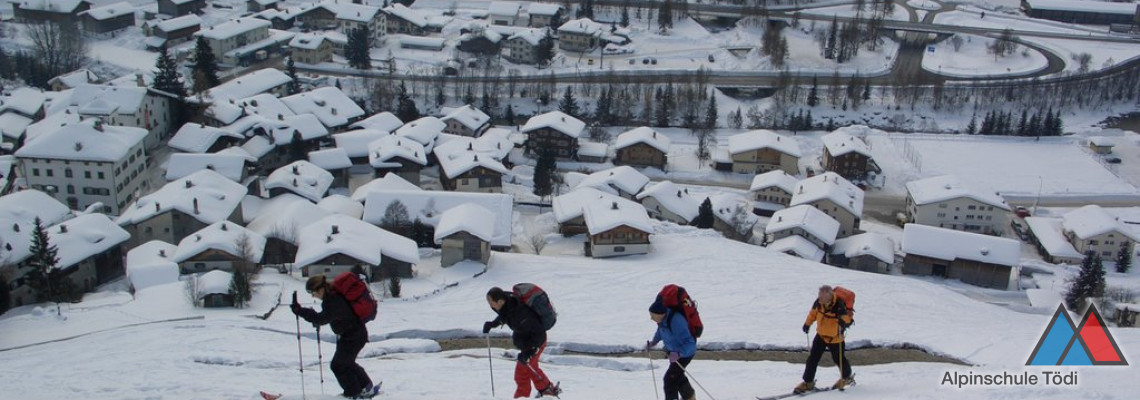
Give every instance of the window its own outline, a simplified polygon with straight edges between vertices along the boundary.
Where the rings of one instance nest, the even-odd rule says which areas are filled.
[[[66,190],[68,195],[69,194],[75,194],[75,189],[74,185],[68,184]]]
[[[40,176],[40,172],[38,168],[33,168],[32,173],[33,171],[33,176]]]
[[[939,213],[938,212],[937,217],[941,218],[945,218],[946,217],[946,213]]]
[[[939,208],[948,208],[948,205],[944,203],[940,203],[942,204],[939,204]]]
[[[971,206],[968,206],[968,210],[975,210],[976,208],[977,207],[973,205],[969,205]]]
[[[1102,254],[1103,258],[1108,258],[1112,256],[1112,252],[1110,251],[1103,251]]]
[[[53,177],[54,175],[54,171],[51,169],[46,169],[45,172],[47,177]]]
[[[64,172],[65,174],[63,175],[67,178],[71,178],[73,177],[73,173],[72,169],[68,168],[65,168]]]
[[[1099,244],[1100,243],[1096,240],[1090,240],[1088,244],[1091,246],[1095,246]]]
[[[104,172],[99,172],[97,173],[98,179],[102,180],[106,178],[105,177]]]
[[[89,171],[84,171],[84,178],[89,179],[93,178],[92,177],[91,172]]]
[[[625,247],[623,246],[618,246],[614,247],[614,252],[619,252],[617,253],[625,252]]]

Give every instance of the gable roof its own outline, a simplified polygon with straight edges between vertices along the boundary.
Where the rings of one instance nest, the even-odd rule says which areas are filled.
[[[635,195],[641,191],[650,180],[649,178],[632,167],[628,166],[619,166],[612,168],[592,173],[581,180],[574,188],[591,187],[604,191],[616,194],[620,191],[631,195]]]
[[[687,221],[691,221],[699,215],[699,209],[701,201],[676,185],[670,181],[662,181],[646,187],[641,193],[637,194],[636,199],[640,201],[651,197],[664,207],[669,211],[679,216]]]
[[[505,175],[510,172],[502,163],[493,157],[486,155],[480,157],[479,153],[465,149],[441,151],[438,147],[435,152],[442,172],[449,178],[454,178],[460,175],[478,167],[482,167]]]
[[[434,240],[438,244],[445,238],[459,232],[466,232],[484,241],[490,242],[494,236],[494,214],[482,207],[472,204],[462,204],[446,211],[441,215],[440,220],[435,230]]]
[[[1074,248],[1072,244],[1065,236],[1063,230],[1063,218],[1035,217],[1024,217],[1024,219],[1037,243],[1047,251],[1051,256],[1075,259],[1079,260],[1085,257]]]
[[[830,245],[835,242],[840,226],[838,221],[814,207],[807,205],[800,205],[776,211],[772,216],[765,229],[765,233],[771,234],[796,228],[800,228],[826,244]]]
[[[131,235],[116,224],[104,214],[82,214],[74,218],[60,223],[48,229],[49,242],[57,248],[58,263],[56,269],[66,269],[91,257],[102,253],[129,240]]]
[[[750,231],[753,226],[759,222],[759,217],[752,213],[753,203],[742,196],[734,193],[719,193],[708,197],[713,208],[714,216],[721,221],[731,225],[734,215],[742,219],[742,223],[747,225]],[[738,232],[743,234],[744,232]]]
[[[353,158],[369,156],[370,144],[379,139],[391,135],[388,131],[372,129],[360,129],[331,135],[336,144],[336,147],[344,150],[348,156]]]
[[[221,84],[207,91],[207,97],[212,98],[215,103],[232,99],[242,99],[266,92],[274,88],[285,85],[291,81],[290,77],[282,71],[272,68],[264,68],[249,73]],[[268,21],[258,20],[268,25]]]
[[[148,89],[141,87],[135,87],[104,85],[81,84],[72,91],[66,102],[59,103],[78,107],[79,114],[90,115],[109,115],[113,113],[132,115],[138,113],[144,104]],[[58,108],[53,102],[53,110]]]
[[[247,187],[226,178],[217,172],[210,170],[200,170],[190,175],[168,183],[156,191],[137,200],[135,204],[126,208],[116,222],[120,225],[135,224],[172,210],[177,210],[205,224],[210,224],[227,219],[236,210],[247,191]]]
[[[96,20],[102,21],[134,13],[135,7],[128,2],[124,1],[120,2],[98,7],[94,7],[86,11],[80,13],[79,15],[86,15]]]
[[[289,193],[268,199],[260,208],[260,212],[247,225],[248,229],[267,238],[274,238],[297,245],[299,231],[310,224],[333,213],[319,207],[309,200],[293,194]]]
[[[334,194],[326,197],[316,204],[318,207],[331,213],[345,215],[357,219],[362,219],[365,207],[361,203],[341,194]]]
[[[518,15],[521,9],[521,4],[517,2],[497,1],[492,1],[488,7],[488,11],[490,15],[509,16],[513,17]]]
[[[333,175],[327,171],[305,160],[300,160],[279,168],[271,173],[265,180],[264,186],[267,190],[279,188],[285,189],[315,202],[320,201],[328,190],[334,179]]]
[[[308,152],[308,158],[310,162],[317,166],[330,172],[336,170],[350,168],[352,163],[345,149],[339,148],[330,148],[321,150]]]
[[[178,265],[171,260],[177,252],[177,246],[158,240],[152,240],[136,247],[127,252],[125,265],[127,277],[135,291],[161,284],[177,282],[179,274]]]
[[[209,225],[182,239],[178,245],[178,250],[172,261],[179,263],[187,260],[208,250],[216,250],[224,252],[236,257],[243,257],[248,256],[247,261],[256,262],[261,261],[267,238],[232,222],[223,220]],[[248,238],[248,255],[241,254],[239,242],[243,236]]]
[[[533,46],[539,45],[542,40],[548,37],[548,29],[532,28],[520,29],[511,34],[507,39],[508,41],[515,40],[522,40]],[[532,3],[533,5],[537,3]]]
[[[653,226],[644,207],[640,204],[621,198],[592,201],[584,205],[583,214],[587,229],[590,235],[600,234],[621,226],[625,226],[648,233],[653,233]]]
[[[558,4],[531,2],[528,7],[528,14],[533,15],[553,16],[562,11],[563,7]]]
[[[383,11],[393,16],[401,19],[421,28],[426,27],[429,22],[426,14],[424,11],[411,9],[399,3],[395,3],[388,7],[383,9]]]
[[[362,202],[366,201],[368,194],[372,192],[403,191],[418,191],[423,190],[418,186],[409,182],[396,174],[389,173],[382,177],[374,179],[367,183],[358,187],[353,193],[351,198],[355,201]]]
[[[566,114],[560,111],[553,111],[531,117],[523,127],[520,132],[527,133],[544,128],[549,128],[562,133],[572,138],[578,138],[585,128],[586,124],[582,121]]]
[[[599,201],[606,201],[621,198],[616,195],[598,190],[592,187],[582,187],[553,198],[552,203],[552,211],[558,223],[564,223],[584,215],[584,208],[586,204]]]
[[[753,179],[749,191],[757,191],[773,187],[781,189],[790,194],[794,193],[798,180],[794,177],[782,170],[778,169],[756,175]]]
[[[107,125],[96,119],[88,119],[75,124],[67,125],[57,130],[46,133],[28,142],[14,154],[19,158],[43,158],[107,162],[117,162],[129,156],[133,148],[141,143],[148,133],[145,129],[139,128]]]
[[[435,145],[436,140],[446,127],[446,123],[435,117],[428,116],[406,123],[395,131],[396,136],[397,135],[415,140],[423,145],[427,151],[432,151]]]
[[[1124,235],[1134,241],[1140,241],[1138,237],[1121,222],[1098,205],[1087,205],[1062,215],[1062,225],[1065,231],[1073,232],[1078,237],[1083,240],[1114,231]]]
[[[73,217],[67,206],[50,196],[37,190],[31,189],[11,193],[0,198],[0,255],[6,262],[17,263],[31,255],[30,250],[35,219],[39,217],[45,228]]]
[[[202,30],[195,33],[195,36],[201,36],[215,40],[225,40],[252,31],[260,29],[268,29],[271,25],[270,21],[254,18],[238,18],[233,20],[229,20]]]
[[[186,15],[166,20],[159,22],[155,25],[157,29],[166,32],[170,32],[195,26],[200,26],[203,20],[198,15],[190,13]]]
[[[671,140],[666,136],[649,127],[642,126],[622,133],[617,137],[614,146],[615,149],[620,149],[637,144],[646,144],[664,153],[668,154],[671,144]]]
[[[729,143],[728,147],[730,154],[736,154],[763,149],[772,149],[777,151],[797,158],[803,156],[798,142],[795,138],[785,137],[769,130],[754,130],[735,135],[729,137]]]
[[[885,263],[890,264],[894,264],[894,256],[895,242],[888,236],[880,233],[870,232],[860,234],[837,239],[830,249],[830,254],[842,254],[849,259],[862,256],[871,256]]]
[[[821,139],[825,148],[831,156],[835,157],[851,153],[857,153],[871,159],[873,156],[867,143],[851,134],[852,131],[859,131],[858,126],[854,127],[844,127],[822,137]]]
[[[903,251],[908,254],[912,254],[947,260],[962,259],[1000,265],[1014,266],[1018,264],[1021,256],[1021,249],[1020,242],[1010,239],[910,223],[904,226],[903,235]]]
[[[382,112],[368,117],[368,118],[356,122],[350,125],[351,128],[356,129],[373,129],[389,133],[401,127],[404,123],[391,112]]]
[[[168,181],[183,178],[197,171],[206,169],[218,172],[225,177],[233,181],[240,183],[244,176],[246,158],[241,156],[229,154],[202,154],[176,153],[171,154],[166,166],[166,172],[165,177]]]
[[[907,182],[906,186],[908,193],[917,205],[923,205],[937,203],[960,198],[967,198],[988,205],[1011,211],[1010,206],[1000,194],[992,190],[981,189],[977,183],[965,184],[955,175],[943,175],[924,179]]]
[[[514,148],[514,144],[510,139],[510,131],[500,128],[490,128],[477,138],[447,134],[440,135],[434,150],[437,153],[454,153],[458,151],[466,151],[488,156],[497,160],[504,160]]]
[[[14,89],[11,94],[0,99],[0,112],[14,111],[22,115],[30,117],[34,116],[42,109],[47,100],[47,96],[42,90],[25,87]]]
[[[204,153],[218,141],[221,137],[228,137],[240,140],[245,139],[243,135],[223,129],[196,123],[186,123],[180,128],[168,142],[167,145],[174,149],[189,153]]]
[[[396,168],[401,166],[400,162],[392,159],[399,158],[423,166],[427,165],[426,151],[422,145],[414,140],[395,135],[389,134],[375,140],[368,145],[368,156],[370,165],[376,168]]]
[[[490,117],[482,111],[468,104],[457,108],[446,114],[441,120],[445,122],[454,120],[471,130],[476,130],[490,123]]]
[[[298,114],[313,114],[328,128],[347,126],[350,120],[364,115],[365,111],[337,87],[324,87],[282,98],[281,99],[292,111]]]
[[[333,214],[312,223],[300,230],[297,255],[295,261],[297,267],[305,267],[332,255],[342,254],[373,265],[378,265],[387,257],[412,264],[420,263],[419,254],[415,241],[395,234],[376,226],[351,217],[339,214]]]
[[[809,240],[801,236],[795,235],[791,235],[767,244],[764,248],[783,253],[790,253],[800,258],[812,261],[819,262],[823,259],[825,252]]]
[[[367,194],[363,219],[367,222],[374,224],[380,223],[388,206],[394,201],[399,201],[408,209],[410,221],[418,218],[427,225],[437,226],[442,213],[454,207],[464,204],[475,204],[495,214],[494,235],[490,245],[497,247],[511,247],[513,212],[513,199],[511,195],[501,194],[451,192],[416,190],[414,191],[372,191]]]
[[[841,176],[833,172],[826,173],[802,180],[797,184],[791,200],[789,206],[806,204],[825,199],[830,201],[858,217],[862,215],[864,204],[864,192],[856,186]]]

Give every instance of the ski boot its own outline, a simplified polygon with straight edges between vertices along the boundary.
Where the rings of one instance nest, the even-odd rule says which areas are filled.
[[[560,399],[559,395],[563,392],[560,388],[560,382],[552,384],[543,389],[537,394],[536,398],[540,398],[546,396],[553,396]]]
[[[378,395],[379,391],[380,385],[371,386],[367,387],[361,391],[362,392],[357,395],[351,398],[359,400],[366,399],[370,399]]]
[[[793,393],[797,394],[801,394],[809,392],[815,390],[815,381],[805,381],[796,386],[793,390]]]
[[[842,391],[846,389],[846,388],[855,384],[854,375],[853,373],[850,377],[844,378],[840,378],[832,387],[832,389],[836,389]]]

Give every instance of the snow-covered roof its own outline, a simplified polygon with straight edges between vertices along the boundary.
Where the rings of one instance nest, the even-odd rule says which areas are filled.
[[[742,223],[750,227],[759,222],[759,217],[752,213],[753,203],[744,197],[740,195],[732,193],[720,193],[708,197],[713,208],[714,216],[724,222],[732,224],[734,216],[742,219]]]
[[[478,167],[482,167],[505,175],[510,172],[500,161],[493,157],[465,149],[453,150],[442,150],[438,148],[435,151],[441,170],[448,178],[454,178],[460,175]]]
[[[587,18],[581,18],[568,21],[561,25],[557,29],[560,34],[567,33],[594,36],[599,36],[609,31],[609,26],[599,23]]]
[[[321,44],[327,39],[322,35],[307,33],[301,33],[294,36],[292,40],[290,40],[289,47],[302,49],[313,50],[319,49]]]
[[[619,150],[636,144],[643,143],[652,147],[664,153],[668,153],[671,145],[671,140],[666,136],[649,127],[642,126],[622,133],[616,138],[614,145],[615,150]]]
[[[295,262],[297,267],[305,267],[332,255],[342,254],[373,265],[379,265],[384,257],[388,257],[412,264],[419,264],[419,253],[416,243],[409,239],[387,231],[374,225],[341,214],[333,214],[317,221],[300,230]]]
[[[394,160],[397,158],[423,166],[427,165],[426,151],[422,145],[414,140],[396,135],[389,134],[375,140],[368,145],[368,157],[370,165],[376,168],[396,168],[402,165],[399,160]]]
[[[1039,217],[1025,217],[1025,221],[1036,240],[1051,256],[1058,257],[1076,259],[1083,259],[1084,256],[1077,251],[1064,235],[1063,230],[1063,221],[1061,218]]]
[[[849,259],[862,256],[870,255],[883,262],[889,264],[894,264],[894,256],[895,242],[888,236],[880,233],[870,232],[860,234],[839,239],[835,241],[830,250],[830,254],[842,254]]]
[[[200,170],[188,176],[168,183],[156,191],[139,199],[133,206],[127,207],[117,221],[119,225],[135,224],[169,211],[176,210],[192,217],[205,224],[210,224],[227,219],[240,204],[247,191],[246,187],[227,178],[217,172],[210,170]]]
[[[802,153],[798,142],[793,138],[783,136],[769,130],[755,130],[735,135],[729,137],[729,142],[728,149],[731,154],[735,154],[769,148],[794,157],[801,157]]]
[[[243,236],[248,238],[248,249],[249,253],[247,260],[260,263],[267,238],[232,222],[223,220],[209,225],[181,240],[178,246],[178,250],[172,261],[180,263],[208,250],[214,250],[221,251],[236,257],[244,257],[248,255],[240,254],[239,242]]]
[[[198,301],[208,295],[222,294],[224,295],[229,294],[231,284],[233,277],[232,273],[221,270],[211,270],[197,277],[197,289]]]
[[[649,178],[635,169],[629,166],[619,166],[612,168],[596,172],[587,176],[579,182],[574,188],[590,187],[614,194],[619,194],[618,191],[634,195],[640,192],[650,180]]]
[[[154,73],[151,71],[137,71],[135,72],[126,74],[110,80],[104,84],[112,86],[135,87],[142,87],[140,86],[152,87],[154,80]]]
[[[0,112],[15,111],[29,117],[36,115],[44,105],[47,100],[47,96],[42,90],[26,87],[22,87],[17,89],[13,90],[11,94],[0,99]]]
[[[669,211],[690,222],[699,215],[699,208],[701,201],[676,185],[670,181],[662,181],[648,186],[635,197],[640,201],[646,198],[652,197],[659,203]]]
[[[312,223],[333,213],[319,207],[310,200],[291,194],[284,194],[267,200],[260,208],[258,215],[247,224],[248,229],[267,238],[276,238],[297,245],[297,236],[300,230]]]
[[[916,224],[911,223],[904,226],[903,235],[903,253],[925,256],[945,260],[962,259],[993,264],[1013,266],[1018,264],[1021,256],[1021,245],[1017,240]]]
[[[452,153],[463,150],[473,152],[500,160],[505,159],[510,153],[514,147],[514,143],[510,139],[510,131],[500,128],[490,128],[477,138],[447,134],[443,134],[439,137],[434,152],[439,153]]]
[[[99,81],[100,77],[93,72],[87,69],[80,69],[60,75],[49,80],[49,83],[59,83],[66,88],[75,88],[81,85],[86,84],[94,83]]]
[[[60,222],[64,221],[72,216],[67,206],[45,193],[35,190],[25,190],[11,193],[0,198],[0,258],[7,262],[17,263],[29,256],[35,218],[40,218],[45,228]]]
[[[489,6],[488,9],[489,14],[493,16],[517,16],[521,8],[521,4],[517,2],[497,1],[492,1]]]
[[[52,106],[54,112],[62,106],[77,106],[80,114],[87,115],[111,115],[112,113],[132,115],[138,113],[145,101],[148,89],[141,87],[81,84],[74,89],[66,102],[54,102]]]
[[[771,217],[765,229],[765,233],[770,234],[797,228],[802,229],[829,246],[835,242],[840,226],[838,221],[812,206],[806,205],[800,205],[776,211]]]
[[[579,142],[579,147],[577,153],[579,156],[594,157],[605,157],[608,153],[609,148],[608,144],[583,140]]]
[[[20,0],[12,2],[19,5],[21,9],[44,11],[56,13],[65,12],[73,12],[77,7],[86,2],[83,0]]]
[[[391,5],[391,6],[383,9],[383,11],[393,16],[397,17],[421,28],[428,26],[428,19],[426,13],[421,10],[413,10],[401,4],[397,3]]]
[[[613,194],[601,191],[592,187],[583,187],[555,197],[552,199],[552,211],[558,223],[565,223],[576,218],[583,216],[583,209],[585,205],[594,202],[607,202],[614,199],[620,199],[620,197]]]
[[[404,123],[391,112],[382,112],[356,122],[350,125],[350,128],[355,129],[372,129],[385,132],[391,132],[401,127]]]
[[[189,153],[206,153],[221,137],[228,137],[240,140],[245,138],[243,135],[223,129],[196,123],[187,123],[182,126],[168,142],[168,146],[177,150]]]
[[[869,158],[873,157],[869,147],[866,142],[850,133],[849,127],[845,127],[826,135],[821,138],[823,144],[831,156],[835,157],[854,152]]]
[[[528,133],[535,130],[545,128],[550,128],[574,138],[578,138],[585,128],[586,124],[582,121],[566,114],[560,111],[553,111],[531,117],[523,127],[520,132]]]
[[[388,206],[394,201],[399,201],[408,209],[409,217],[413,221],[418,218],[427,225],[438,226],[439,220],[443,212],[463,204],[475,204],[494,213],[495,219],[494,237],[490,244],[496,247],[511,247],[513,212],[513,199],[511,195],[500,194],[430,191],[417,190],[413,191],[370,191],[366,197],[363,219],[369,223],[380,224]]]
[[[773,187],[781,189],[790,194],[794,192],[798,180],[794,177],[781,170],[775,170],[756,175],[753,179],[749,191],[757,191]]]
[[[490,122],[490,117],[482,111],[470,105],[466,105],[454,109],[441,119],[445,123],[450,120],[454,120],[466,127],[472,130],[477,130]]]
[[[260,128],[273,138],[271,142],[272,146],[283,146],[292,143],[294,134],[299,133],[302,140],[311,140],[328,136],[329,131],[316,116],[309,114],[285,116],[280,119],[272,119],[256,115],[247,116],[228,126],[224,129],[244,133],[247,137],[259,133],[257,128]]]
[[[22,136],[24,136],[27,127],[33,123],[33,120],[18,113],[9,112],[7,113],[0,114],[0,135],[13,141]]]
[[[446,43],[446,39],[442,38],[428,37],[405,35],[399,35],[397,41],[404,47],[411,46],[418,47],[435,48],[442,49]]]
[[[507,38],[508,41],[517,39],[526,41],[529,45],[535,46],[539,45],[542,40],[548,36],[548,29],[530,28],[528,29],[522,29],[515,32]],[[533,5],[538,3],[532,3]]]
[[[352,200],[363,203],[366,199],[369,193],[374,192],[401,191],[416,191],[423,190],[418,186],[409,182],[398,175],[393,173],[389,173],[382,177],[374,179],[367,183],[358,187],[352,194]]]
[[[251,155],[248,151],[244,149],[240,146],[232,146],[219,151],[215,154],[221,154],[234,155],[242,157],[248,162],[253,163],[258,161],[258,158]]]
[[[364,115],[365,111],[342,91],[335,87],[330,86],[315,89],[311,91],[285,97],[281,99],[291,110],[298,114],[312,114],[318,117],[325,126],[329,128],[347,126],[350,120]]]
[[[249,154],[256,159],[259,159],[270,153],[276,146],[265,136],[256,136],[251,138],[241,145],[240,148],[245,152]]]
[[[170,259],[177,253],[177,246],[158,240],[152,240],[128,251],[125,265],[126,275],[132,287],[137,291],[153,286],[170,283],[177,282],[180,276],[178,265]]]
[[[1089,143],[1095,146],[1102,147],[1113,147],[1117,144],[1114,138],[1102,136],[1094,136],[1088,138]]]
[[[25,130],[26,144],[48,133],[56,131],[67,125],[78,123],[81,120],[76,107],[70,107],[58,112],[49,114],[43,119],[27,126]]]
[[[1011,210],[1010,206],[1000,194],[992,190],[982,189],[977,183],[965,184],[955,175],[943,175],[924,179],[907,182],[906,187],[910,196],[917,205],[923,205],[937,203],[960,198],[968,198],[981,203],[1007,210]]]
[[[653,226],[644,207],[638,203],[620,198],[615,199],[592,201],[583,206],[583,214],[587,229],[590,235],[600,234],[621,226],[625,226],[649,233],[653,233]]]
[[[248,98],[266,92],[290,82],[290,78],[285,72],[272,68],[264,68],[249,73],[214,87],[207,92],[207,96],[216,102]],[[268,25],[268,21],[262,21]]]
[[[1124,303],[1116,303],[1116,309],[1120,311],[1129,311],[1135,313],[1140,313],[1140,304]]]
[[[806,238],[796,235],[792,235],[780,239],[766,245],[765,248],[782,253],[790,253],[800,258],[812,261],[819,262],[823,259],[825,252]]]
[[[390,136],[390,131],[371,129],[360,129],[347,132],[331,135],[336,144],[336,147],[344,150],[348,156],[353,158],[369,156],[369,145],[373,142],[384,137]]]
[[[165,177],[168,181],[180,179],[200,170],[207,169],[218,172],[227,178],[239,183],[244,177],[244,169],[246,160],[243,156],[228,154],[202,154],[176,153],[171,155],[167,164]]]
[[[352,163],[346,151],[341,148],[330,148],[321,150],[308,152],[308,158],[310,162],[319,167],[328,171],[338,170],[352,167]]]
[[[406,123],[395,131],[397,135],[410,138],[424,145],[426,151],[430,151],[434,148],[435,142],[446,127],[446,123],[435,117],[428,116]]]
[[[336,2],[332,3],[326,2],[320,5],[333,12],[336,19],[363,22],[368,22],[377,17],[381,10],[379,7],[343,2]]]
[[[434,240],[438,244],[445,238],[459,232],[466,232],[484,241],[490,242],[493,238],[495,217],[491,211],[474,204],[463,204],[450,209],[443,213],[435,230]]]
[[[533,15],[553,16],[564,9],[562,6],[558,4],[531,2],[528,7],[528,14]]]
[[[300,160],[274,170],[266,179],[264,185],[266,189],[282,188],[293,192],[314,202],[320,201],[328,190],[334,179],[332,174],[308,161]]]
[[[864,204],[864,192],[856,186],[841,176],[833,172],[827,172],[801,181],[797,184],[791,200],[789,206],[811,203],[817,201],[827,199],[858,217],[862,215]]]
[[[156,26],[157,29],[167,32],[171,32],[195,26],[201,26],[202,20],[197,14],[188,14],[183,16],[178,17],[159,22]]]
[[[1121,222],[1098,205],[1087,205],[1062,215],[1062,225],[1065,231],[1073,232],[1079,238],[1083,240],[1114,231],[1124,235],[1134,241],[1140,241],[1136,235]]]
[[[104,214],[82,214],[74,218],[60,223],[48,229],[49,242],[59,250],[57,254],[59,261],[55,267],[61,269],[66,269],[93,256],[104,252],[130,239],[130,234],[116,224]]]
[[[0,187],[7,187],[8,184],[16,178],[13,174],[9,174],[12,172],[12,168],[18,163],[14,156],[10,155],[2,155],[0,158]]]
[[[222,40],[229,39],[248,32],[260,29],[269,29],[271,25],[270,21],[254,18],[238,18],[233,20],[229,20],[202,30],[194,34],[214,40]]]
[[[1039,10],[1076,11],[1083,12],[1090,12],[1114,14],[1134,15],[1136,11],[1136,4],[1131,2],[1120,3],[1099,1],[1079,0],[1025,0],[1033,10]]]
[[[357,219],[362,219],[365,207],[361,203],[341,194],[334,194],[326,197],[316,204],[317,206],[324,210],[334,213],[348,216]]]
[[[135,8],[129,2],[123,1],[120,2],[98,7],[94,7],[79,14],[82,15],[87,15],[96,20],[103,21],[133,13]]]
[[[106,125],[95,119],[88,119],[75,124],[65,126],[58,130],[44,134],[26,144],[14,153],[17,157],[109,162],[117,162],[131,155],[132,148],[140,144],[147,135],[147,131],[141,128]]]

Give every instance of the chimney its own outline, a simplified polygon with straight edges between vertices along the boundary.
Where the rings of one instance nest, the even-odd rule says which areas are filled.
[[[193,187],[193,184],[191,180],[188,179],[184,181],[184,187],[188,189]]]
[[[656,138],[656,131],[652,131],[652,137],[655,138]]]
[[[292,171],[294,175],[299,175],[299,169],[298,165],[294,164],[292,167]]]
[[[469,142],[468,145],[468,149],[466,150],[472,151],[473,149],[473,143]]]
[[[782,216],[778,216],[777,218],[777,222],[782,222]]]
[[[13,231],[18,233],[19,231],[20,233],[20,228],[18,224],[19,223],[14,223],[13,226]]]
[[[332,224],[331,229],[332,234],[337,234],[339,233],[339,229],[338,225],[333,225]]]
[[[680,190],[678,190],[676,194],[678,198],[682,198],[682,191]]]
[[[59,225],[60,231],[60,233],[67,233],[67,227],[65,224],[61,224]]]
[[[990,252],[991,251],[987,248],[982,248],[980,251],[980,253],[984,256],[988,255]]]
[[[332,109],[331,107],[331,114],[334,116],[338,115],[337,114],[337,110],[334,106]]]
[[[327,235],[329,236],[326,236],[326,243],[330,243],[332,240],[333,239],[331,235]]]
[[[197,242],[201,241],[202,238],[200,234],[195,234],[195,242]]]
[[[220,229],[223,231],[228,231],[227,225],[224,223],[223,222],[220,226]]]
[[[616,201],[615,200],[612,204],[611,209],[613,210],[617,210],[619,209],[618,205]]]
[[[200,213],[198,199],[195,197],[193,200],[192,205],[193,203],[193,210],[196,215]]]
[[[13,250],[13,246],[12,248],[11,243],[6,243],[5,246],[5,250],[7,251],[11,251]]]
[[[283,121],[283,115],[280,113],[277,114],[277,118],[279,121]]]
[[[143,74],[137,72],[136,77],[136,84],[140,87],[146,87],[146,86]]]
[[[154,204],[155,208],[155,213],[160,212],[160,204],[159,202],[155,202]]]
[[[93,127],[96,131],[100,132],[104,132],[103,123],[101,119],[95,119],[94,122]]]
[[[294,187],[298,187],[298,182],[296,178],[295,177],[292,181],[293,188]]]
[[[161,257],[165,258],[166,256],[166,254],[165,249],[160,249],[158,255]]]

